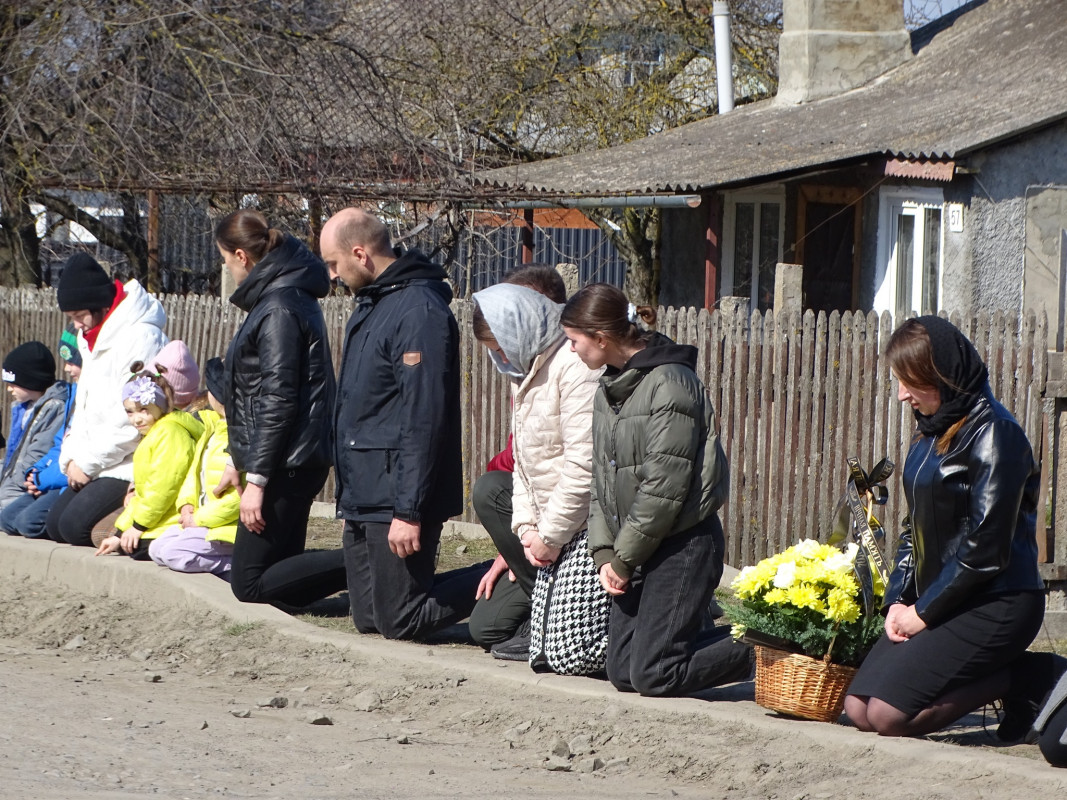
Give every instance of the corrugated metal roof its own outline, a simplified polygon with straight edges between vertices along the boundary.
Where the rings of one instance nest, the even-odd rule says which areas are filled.
[[[989,0],[959,16],[951,25],[932,23],[940,28],[927,43],[919,31],[913,41],[922,47],[912,58],[862,88],[802,105],[781,105],[771,99],[613,148],[484,172],[478,176],[479,183],[506,190],[506,194],[638,194],[687,192],[772,178],[816,167],[883,153],[896,158],[948,160],[1067,117],[1067,72],[1062,63],[1067,44],[1067,3],[1062,0]]]

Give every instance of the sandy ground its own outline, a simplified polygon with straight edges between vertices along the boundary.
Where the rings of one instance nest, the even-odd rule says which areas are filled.
[[[595,681],[557,677],[537,685],[524,665],[504,665],[463,646],[386,643],[372,636],[353,648],[315,642],[315,638],[277,632],[269,623],[238,623],[221,613],[73,592],[22,577],[5,576],[0,591],[0,686],[5,724],[0,727],[0,798],[68,799],[165,797],[334,798],[452,797],[725,798],[1010,798],[1063,795],[1067,774],[1045,766],[1032,746],[992,749],[988,735],[974,726],[954,728],[946,737],[969,745],[878,739],[841,726],[780,719],[753,705],[748,682],[708,694],[712,702],[649,700],[619,696]],[[571,771],[550,771],[552,763]]]

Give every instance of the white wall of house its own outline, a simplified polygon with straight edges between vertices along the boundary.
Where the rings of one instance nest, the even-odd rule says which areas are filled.
[[[1067,120],[963,160],[970,172],[958,189],[946,190],[946,200],[964,203],[964,232],[962,242],[946,239],[944,294],[946,307],[964,311],[982,309],[1019,313],[1022,309],[1047,310],[1051,322],[1058,315],[1059,294],[1066,289],[1061,283],[1053,289],[1048,283],[1039,283],[1036,274],[1029,282],[1026,276],[1028,243],[1027,224],[1027,197],[1032,196],[1038,187],[1067,186]]]

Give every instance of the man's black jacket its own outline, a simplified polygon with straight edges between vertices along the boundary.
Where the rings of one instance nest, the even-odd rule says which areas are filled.
[[[335,416],[335,457],[338,516],[348,520],[386,522],[394,518],[438,524],[462,511],[462,469],[459,406],[460,379],[457,323],[449,308],[452,292],[444,280],[446,272],[415,249],[398,258],[374,282],[357,293],[356,307],[346,329]]]

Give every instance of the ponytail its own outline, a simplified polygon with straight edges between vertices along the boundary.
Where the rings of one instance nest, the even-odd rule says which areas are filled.
[[[567,301],[561,316],[561,324],[591,336],[601,334],[624,346],[637,344],[648,337],[648,333],[639,326],[639,321],[650,327],[655,324],[657,313],[651,306],[636,306],[630,303],[619,289],[609,284],[589,284],[581,289]]]
[[[227,252],[233,253],[240,249],[247,255],[253,264],[258,263],[268,253],[281,245],[286,235],[278,229],[271,228],[263,214],[253,209],[240,209],[224,217],[215,228],[215,239],[219,246]]]

